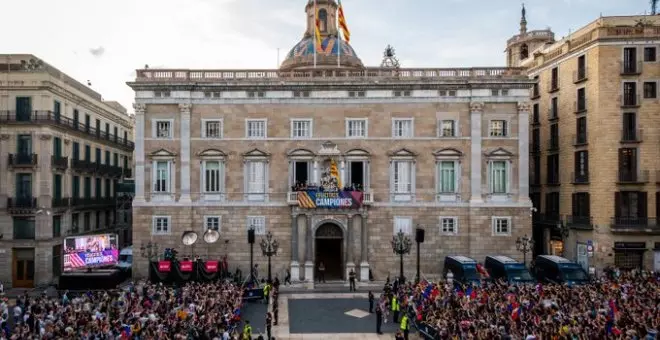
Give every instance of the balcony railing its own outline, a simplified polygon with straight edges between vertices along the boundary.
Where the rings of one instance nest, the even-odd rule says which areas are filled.
[[[655,218],[641,217],[622,217],[618,216],[611,219],[611,227],[614,229],[641,229],[658,228],[657,222]]]
[[[95,173],[98,169],[98,164],[85,160],[79,160],[73,159],[71,162],[71,168],[76,171],[92,173]]]
[[[582,134],[578,134],[574,135],[573,140],[573,145],[576,146],[588,144],[588,138],[586,133]]]
[[[620,95],[619,101],[620,101],[622,109],[623,108],[630,108],[639,107],[641,103],[641,96],[637,94],[632,94],[630,95]]]
[[[643,65],[644,64],[640,61],[634,62],[628,62],[620,61],[619,63],[620,65],[621,75],[638,75],[642,73]]]
[[[54,169],[65,170],[68,168],[68,157],[63,157],[51,156],[51,164]]]
[[[566,216],[566,225],[570,227],[585,228],[592,228],[593,226],[593,220],[591,216],[583,216],[570,215]]]
[[[71,206],[80,209],[93,208],[105,206],[111,206],[115,205],[116,201],[114,197],[103,197],[97,198],[99,197],[91,198],[77,198],[73,197],[71,201]]]
[[[587,173],[582,174],[578,173],[571,173],[571,178],[573,179],[573,183],[576,184],[588,184],[589,182],[589,174]]]
[[[586,67],[583,67],[573,72],[573,83],[577,84],[578,83],[588,80]]]
[[[59,198],[52,198],[52,207],[55,208],[66,208],[70,206],[71,204],[71,199],[67,197],[61,197]]]
[[[299,192],[295,191],[289,191],[291,192],[287,192],[287,203],[288,205],[297,206],[299,205],[298,196]],[[373,197],[373,193],[371,192],[362,192],[363,195],[362,200],[362,204],[365,205],[369,205],[373,203],[374,203]]]
[[[102,176],[119,177],[122,175],[122,169],[121,167],[103,164],[96,164],[97,168],[97,173]]]
[[[16,154],[9,154],[8,159],[8,165],[15,168],[24,167],[32,167],[37,165],[37,159],[38,159],[37,155],[33,153],[31,154],[18,153]]]
[[[619,169],[618,176],[618,182],[624,184],[639,184],[648,183],[649,179],[649,170],[633,171]]]
[[[7,208],[10,214],[32,214],[37,208],[37,199],[32,197],[11,197],[7,199]]]
[[[574,101],[574,112],[577,113],[581,113],[587,111],[587,102],[585,98],[584,98]]]
[[[622,129],[621,132],[621,143],[637,143],[642,142],[643,138],[643,129]]]
[[[550,224],[554,225],[563,223],[562,222],[561,215],[558,213],[551,212],[549,213],[539,213],[537,216],[537,222],[546,224]]]
[[[117,136],[98,133],[96,129],[92,127],[86,126],[68,117],[61,115],[56,115],[51,111],[33,111],[29,113],[17,115],[17,111],[0,111],[0,124],[24,124],[28,123],[47,124],[82,133],[100,140],[104,140],[110,142],[114,146],[127,151],[133,151],[135,144],[131,141]]]
[[[559,90],[559,83],[558,79],[553,80],[555,81],[550,81],[548,84],[548,92],[553,93],[551,92],[555,92]]]

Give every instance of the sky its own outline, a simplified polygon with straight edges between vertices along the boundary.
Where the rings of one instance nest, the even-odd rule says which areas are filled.
[[[305,28],[304,0],[29,0],[29,6],[23,1],[5,1],[2,6],[0,53],[24,53],[33,54],[83,83],[90,81],[94,90],[102,94],[105,100],[117,100],[131,112],[134,93],[125,83],[135,78],[135,70],[148,64],[150,68],[216,69],[277,68],[279,48],[280,61],[301,38]],[[379,66],[384,48],[389,44],[394,47],[402,67],[451,67],[504,66],[506,40],[519,31],[521,0],[342,0],[344,11],[351,34],[351,44],[366,66]],[[529,30],[551,28],[559,39],[601,16],[643,14],[650,9],[649,0],[525,0]]]

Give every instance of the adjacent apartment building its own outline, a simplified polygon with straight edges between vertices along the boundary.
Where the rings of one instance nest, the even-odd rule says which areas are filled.
[[[556,42],[550,31],[527,31],[524,10],[520,34],[508,41],[509,66],[523,66],[535,84],[531,90],[532,110],[530,126],[530,173],[531,199],[537,213],[534,219],[534,236],[537,241],[536,254],[563,254],[582,263],[584,267],[615,265],[622,268],[641,268],[660,270],[660,227],[657,220],[660,213],[660,101],[658,89],[660,85],[660,16],[635,16],[601,17]]]
[[[118,223],[115,218],[116,197],[115,188],[124,178],[131,177],[133,125],[126,109],[116,102],[104,101],[101,95],[33,55],[0,55],[0,280],[8,287],[32,287],[53,282],[61,269],[62,238],[79,234],[117,232],[127,244],[131,236],[126,224]],[[125,226],[118,231],[117,225]]]
[[[522,259],[523,255],[516,250],[516,239],[532,232],[528,180],[530,93],[532,83],[519,68],[498,67],[402,69],[392,48],[386,49],[381,66],[365,67],[354,49],[345,41],[339,41],[335,16],[338,4],[333,0],[317,0],[322,43],[314,54],[315,12],[311,1],[300,18],[308,23],[302,39],[291,49],[279,69],[257,70],[217,69],[139,69],[135,80],[128,84],[135,90],[136,134],[136,191],[133,209],[135,247],[158,243],[159,249],[176,248],[180,254],[194,254],[218,259],[226,253],[231,271],[240,266],[247,273],[249,260],[248,229],[254,227],[258,242],[269,231],[280,244],[279,253],[273,259],[273,270],[280,275],[288,268],[294,280],[312,281],[319,263],[324,262],[327,279],[345,279],[348,271],[354,268],[362,280],[381,279],[398,273],[398,256],[392,253],[392,236],[402,230],[414,243],[416,227],[425,229],[421,266],[425,274],[440,274],[445,256],[455,254],[471,256],[481,261],[487,254],[502,254]],[[136,256],[133,271],[138,276],[148,275],[148,259]],[[181,234],[192,230],[200,236],[193,247],[183,247]],[[217,243],[206,244],[201,236],[209,229],[219,230],[221,238]],[[413,278],[415,257],[407,255],[404,260],[406,276]],[[255,260],[263,269],[266,260],[257,249]]]

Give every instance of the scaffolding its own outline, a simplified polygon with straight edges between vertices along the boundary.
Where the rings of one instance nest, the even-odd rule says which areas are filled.
[[[132,203],[135,192],[135,184],[133,179],[129,179],[123,178],[120,182],[116,184],[115,193],[116,193],[115,206],[115,222],[112,226],[113,232],[119,235],[119,244],[121,248],[128,246],[132,244]]]

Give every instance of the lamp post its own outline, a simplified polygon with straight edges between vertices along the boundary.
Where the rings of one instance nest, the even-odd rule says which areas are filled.
[[[526,254],[532,251],[534,243],[534,240],[530,238],[525,234],[522,238],[518,237],[516,241],[516,246],[517,250],[523,253],[525,267],[526,265]]]
[[[272,282],[271,269],[271,257],[277,254],[279,246],[277,240],[274,240],[271,232],[269,231],[264,239],[261,240],[260,245],[263,255],[268,258],[268,282]]]
[[[408,236],[401,230],[393,236],[391,243],[393,250],[395,254],[399,255],[400,259],[400,280],[402,284],[405,280],[403,269],[403,255],[409,253],[411,249],[412,242]]]
[[[421,278],[420,277],[420,245],[424,240],[423,241],[424,235],[424,230],[420,224],[419,223],[416,227],[416,237],[415,235],[416,249],[417,253],[416,254],[416,275],[415,282],[419,282]]]

